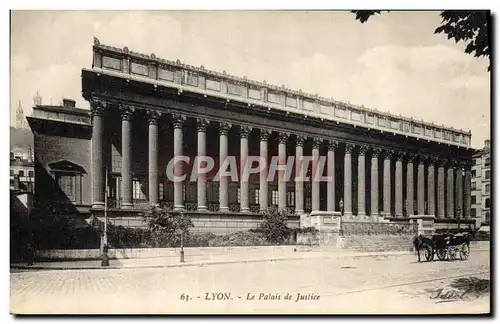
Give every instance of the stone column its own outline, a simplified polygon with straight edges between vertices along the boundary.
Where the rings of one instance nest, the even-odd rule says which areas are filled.
[[[278,170],[278,210],[286,210],[286,187],[285,170]],[[280,133],[278,138],[279,142],[278,147],[278,163],[281,167],[286,165],[286,144],[289,134],[285,133]]]
[[[179,157],[183,155],[183,125],[186,117],[182,115],[174,114],[172,118],[174,130],[174,157]],[[174,181],[174,210],[184,210],[184,202],[183,181]],[[183,174],[183,165],[181,161],[174,164],[174,177],[181,177]]]
[[[398,153],[396,157],[396,162],[395,167],[396,165],[395,174],[395,213],[396,217],[403,217],[403,174],[402,165],[403,155],[402,153]]]
[[[161,114],[156,111],[148,111],[149,130],[149,134],[148,167],[149,203],[153,206],[158,206],[158,122]]]
[[[328,145],[327,162],[327,175],[329,179],[327,185],[327,211],[331,212],[335,211],[335,150],[339,143],[335,141],[329,141]]]
[[[468,162],[465,165],[465,172],[464,193],[464,212],[463,214],[465,218],[470,218],[471,214],[470,215],[471,207],[471,166]]]
[[[386,152],[385,150],[384,164],[383,177],[384,175],[383,184],[383,199],[384,207],[383,205],[384,217],[388,217],[392,216],[391,209],[391,159],[393,155],[393,151],[387,150]]]
[[[261,159],[266,164],[264,168],[260,173],[260,187],[259,194],[260,212],[264,211],[268,209],[268,184],[267,180],[268,174],[268,140],[270,136],[271,132],[267,130],[261,129],[260,132],[260,155]]]
[[[374,218],[379,217],[379,187],[378,164],[378,159],[382,149],[377,148],[373,148],[372,152],[371,167],[371,204],[370,215]]]
[[[430,157],[429,159],[428,174],[428,208],[427,213],[428,215],[432,215],[437,216],[435,201],[435,164],[439,161],[434,157]]]
[[[418,215],[424,215],[425,213],[425,168],[424,164],[425,158],[426,157],[422,156],[419,159],[417,175],[417,197]]]
[[[228,133],[232,125],[228,123],[220,123],[219,128],[220,145],[219,156],[220,160],[219,167],[222,167],[224,162],[227,158],[228,154]],[[227,176],[220,176],[219,195],[219,203],[220,205],[219,210],[222,212],[229,212],[228,199],[228,192],[229,180]],[[219,172],[223,171],[221,168]]]
[[[462,172],[463,168],[463,164],[459,162],[458,164],[457,162],[456,173],[456,180],[455,178],[456,184],[455,186],[456,190],[456,206],[455,210],[457,211],[456,216],[457,217],[463,218],[464,213],[463,200],[463,176]],[[459,215],[458,210],[460,210],[460,214]]]
[[[296,177],[295,182],[295,197],[296,203],[295,210],[296,214],[300,214],[304,213],[304,179],[307,175],[305,170],[301,171],[302,169],[303,145],[306,137],[298,135],[296,139],[295,177]]]
[[[125,105],[121,105],[120,109],[122,124],[122,171],[121,169],[122,177],[122,208],[126,209],[133,208],[132,193],[132,136],[132,121],[134,109],[130,107]]]
[[[248,156],[248,139],[251,132],[252,128],[248,126],[241,126],[240,135],[240,190],[241,194],[240,203],[240,208],[241,212],[249,212],[249,179],[243,177],[244,172],[243,172]]]
[[[444,169],[445,161],[443,160],[439,160],[438,177],[438,193],[437,197],[438,199],[438,217],[440,218],[444,218],[446,217],[445,212],[445,176]]]
[[[415,156],[412,154],[408,154],[407,157],[408,161],[407,162],[407,180],[406,187],[407,191],[406,204],[406,208],[407,216],[414,215],[414,166]]]
[[[95,100],[91,100],[92,132],[92,177],[93,199],[92,208],[102,208],[104,205],[104,198],[105,192],[104,188],[105,184],[104,178],[103,157],[103,123],[104,103]]]
[[[197,131],[198,157],[206,157],[206,132],[209,121],[204,119],[197,118]],[[206,194],[206,173],[200,174],[198,171],[197,180],[197,211],[207,211]]]
[[[355,145],[347,143],[345,146],[344,167],[344,215],[348,216],[352,215],[352,165],[351,157],[352,151]]]
[[[455,194],[454,189],[454,167],[453,162],[451,162],[447,170],[447,204],[446,208],[448,218],[454,218],[455,216],[454,195]]]
[[[366,191],[365,184],[365,155],[368,147],[362,144],[359,148],[358,161],[358,183],[357,187],[358,191],[358,216],[366,216],[365,195]]]
[[[320,174],[316,175],[317,172],[322,172],[318,170],[319,158],[319,148],[323,140],[319,138],[313,138],[312,149],[312,163],[311,186],[311,197],[312,195],[311,204],[311,208],[312,212],[319,211],[320,209],[320,184],[319,179],[321,175]]]

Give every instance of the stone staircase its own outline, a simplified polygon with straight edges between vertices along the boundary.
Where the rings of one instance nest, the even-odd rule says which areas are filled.
[[[353,236],[345,236],[339,238],[338,247],[344,250],[348,250],[360,252],[373,252],[396,251],[406,251],[410,252],[413,251],[413,245],[412,243],[413,235],[355,235]]]

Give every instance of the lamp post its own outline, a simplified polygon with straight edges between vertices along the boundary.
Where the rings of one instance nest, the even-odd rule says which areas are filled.
[[[104,200],[104,225],[103,242],[104,240],[103,248],[103,252],[102,257],[101,266],[109,266],[108,251],[108,245],[107,228],[107,224],[108,220],[107,216],[108,192],[108,172],[107,167],[106,165],[105,178],[105,186],[106,190]]]

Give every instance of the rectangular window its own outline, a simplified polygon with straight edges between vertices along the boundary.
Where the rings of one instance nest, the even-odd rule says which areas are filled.
[[[490,192],[490,184],[486,184],[485,187],[485,191],[488,195]]]
[[[486,158],[485,159],[485,166],[490,166],[490,158],[488,157]]]
[[[485,201],[485,208],[490,208],[490,198],[487,198]]]
[[[476,182],[472,182],[471,185],[471,190],[476,190]]]
[[[490,179],[490,173],[491,171],[490,170],[486,170],[485,173],[485,179]]]
[[[29,171],[28,174],[29,177],[34,177],[34,171]]]
[[[64,193],[70,201],[74,201],[76,200],[75,191],[76,181],[76,177],[73,175],[56,175],[56,181],[59,187]]]
[[[273,190],[272,193],[272,197],[271,204],[274,205],[278,205],[278,200],[279,202],[278,195],[278,190]]]
[[[14,176],[14,170],[11,169],[10,172],[10,176]]]
[[[471,217],[476,217],[476,210],[477,209],[473,208],[471,210]]]
[[[254,202],[255,204],[259,204],[260,198],[260,189],[255,189],[254,192]]]
[[[471,174],[472,178],[476,178],[476,170],[472,170]]]
[[[295,204],[295,192],[293,191],[288,191],[287,194],[287,206],[294,206]]]
[[[159,201],[163,201],[164,199],[164,184],[165,183],[161,182],[159,184],[159,191],[158,195]]]
[[[471,197],[471,204],[476,204],[476,197],[477,196],[473,195]]]
[[[24,170],[20,170],[18,174],[20,178],[21,177],[24,177]]]
[[[142,186],[139,180],[134,180],[133,183],[133,199],[143,200],[147,199],[142,191]]]

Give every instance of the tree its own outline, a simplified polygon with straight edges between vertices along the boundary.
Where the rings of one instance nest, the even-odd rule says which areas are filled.
[[[194,227],[190,217],[182,212],[174,212],[166,208],[160,208],[154,207],[146,216],[147,227],[153,239],[157,246],[176,245],[178,235],[189,235],[189,227]]]
[[[466,43],[465,53],[474,55],[474,57],[486,57],[490,59],[491,51],[489,38],[490,16],[489,11],[463,11],[445,10],[440,13],[442,20],[441,25],[435,29],[434,34],[446,34],[449,39],[453,38],[457,44],[460,40]],[[351,12],[356,13],[356,19],[363,23],[367,21],[372,16],[376,14],[381,14],[381,10],[356,10]],[[491,65],[488,65],[488,71],[491,71]]]
[[[278,244],[284,243],[291,233],[291,231],[288,227],[288,213],[284,210],[279,210],[275,207],[271,207],[262,214],[262,220],[257,227],[257,231],[263,234],[269,243]]]

